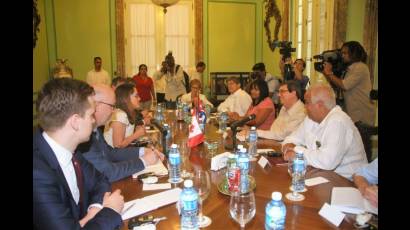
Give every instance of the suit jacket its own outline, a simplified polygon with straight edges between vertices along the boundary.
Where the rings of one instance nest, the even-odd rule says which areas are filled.
[[[77,151],[83,153],[84,158],[88,160],[98,171],[102,173],[107,177],[110,182],[116,181],[129,176],[144,169],[145,168],[143,163],[139,157],[139,148],[131,147],[118,149],[114,149],[106,143],[103,136],[98,129],[92,133],[89,141],[81,144],[77,147]]]
[[[75,202],[62,170],[53,151],[42,135],[38,130],[33,137],[33,224],[36,229],[49,230],[64,230],[81,229],[79,222],[85,215],[90,204],[97,203],[102,204],[104,193],[111,191],[110,184],[94,167],[79,154],[74,154],[80,165],[83,176],[83,198],[84,210],[80,210],[79,206]],[[103,208],[85,225],[83,229],[103,229],[105,230],[118,228],[122,223],[121,215],[109,208]]]

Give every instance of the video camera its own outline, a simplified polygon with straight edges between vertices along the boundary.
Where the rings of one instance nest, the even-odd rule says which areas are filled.
[[[317,59],[319,61],[314,63],[314,69],[317,71],[322,73],[324,69],[324,62],[328,62],[332,64],[332,71],[334,75],[340,78],[342,74],[346,67],[346,66],[343,61],[340,49],[336,49],[332,50],[329,50],[325,51],[321,54],[313,56],[313,59]]]
[[[291,57],[291,53],[296,51],[296,48],[292,48],[292,42],[290,41],[276,41],[272,43],[277,47],[278,47],[282,48],[279,50],[280,54],[282,54],[283,57],[282,58],[284,62],[286,59]]]

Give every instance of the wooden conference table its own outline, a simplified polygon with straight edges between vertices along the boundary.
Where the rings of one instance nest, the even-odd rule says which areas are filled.
[[[271,192],[276,191],[281,192],[287,209],[286,222],[286,229],[302,230],[337,229],[354,229],[353,225],[355,221],[353,215],[347,215],[341,224],[337,227],[332,224],[318,214],[319,211],[325,202],[330,203],[331,195],[331,191],[334,186],[340,187],[353,186],[352,182],[340,176],[332,171],[326,171],[308,167],[306,175],[306,178],[321,176],[329,180],[330,182],[310,187],[307,187],[307,191],[303,193],[306,197],[304,201],[294,202],[285,198],[285,194],[290,192],[289,187],[291,182],[291,178],[287,171],[287,165],[275,165],[278,163],[283,163],[283,159],[267,157],[270,163],[263,169],[256,161],[252,161],[250,173],[256,180],[256,187],[254,191],[256,206],[256,214],[252,220],[246,224],[245,229],[264,229],[265,213],[265,206],[271,199]],[[216,171],[210,171],[210,160],[205,146],[202,144],[181,155],[186,163],[184,167],[189,170],[196,168],[208,169],[211,177],[211,192],[207,199],[203,202],[203,214],[212,219],[212,224],[204,229],[240,229],[239,224],[230,217],[229,210],[230,197],[219,192],[217,186],[225,175],[226,168]],[[160,192],[165,190],[149,191],[142,191],[142,183],[130,177],[116,182],[112,185],[113,190],[120,188],[126,202],[132,200]],[[146,213],[158,217],[167,216],[166,220],[161,221],[156,225],[157,229],[180,229],[180,219],[174,203]],[[169,113],[166,120],[171,124],[174,138],[174,143],[180,144],[187,140],[188,132],[188,125],[183,122],[177,122],[173,113]],[[222,135],[216,132],[218,128],[216,122],[211,120],[206,129],[206,138],[216,138],[220,140],[220,144],[218,148],[218,153],[226,152]],[[258,139],[258,148],[272,148],[276,150],[280,150],[280,144],[271,140],[264,140]],[[159,183],[166,183],[167,177],[159,179]],[[128,221],[126,220],[122,229],[128,229]],[[176,185],[182,188],[184,183]]]

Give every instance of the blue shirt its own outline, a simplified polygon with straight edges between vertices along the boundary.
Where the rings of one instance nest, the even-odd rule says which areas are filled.
[[[358,169],[356,173],[358,175],[365,177],[370,184],[378,184],[378,158],[377,158],[374,160],[369,164],[365,166]]]

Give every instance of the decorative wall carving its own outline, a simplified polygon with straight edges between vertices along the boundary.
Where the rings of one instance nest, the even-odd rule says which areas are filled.
[[[273,43],[277,41],[278,41],[278,37],[279,31],[281,25],[282,19],[281,15],[276,3],[276,0],[267,0],[266,5],[265,3],[266,14],[265,18],[264,25],[266,32],[267,40],[269,47],[273,53],[276,47],[277,46]],[[272,37],[270,29],[270,17],[274,17],[275,21],[276,21],[274,29],[274,37],[272,41]]]

